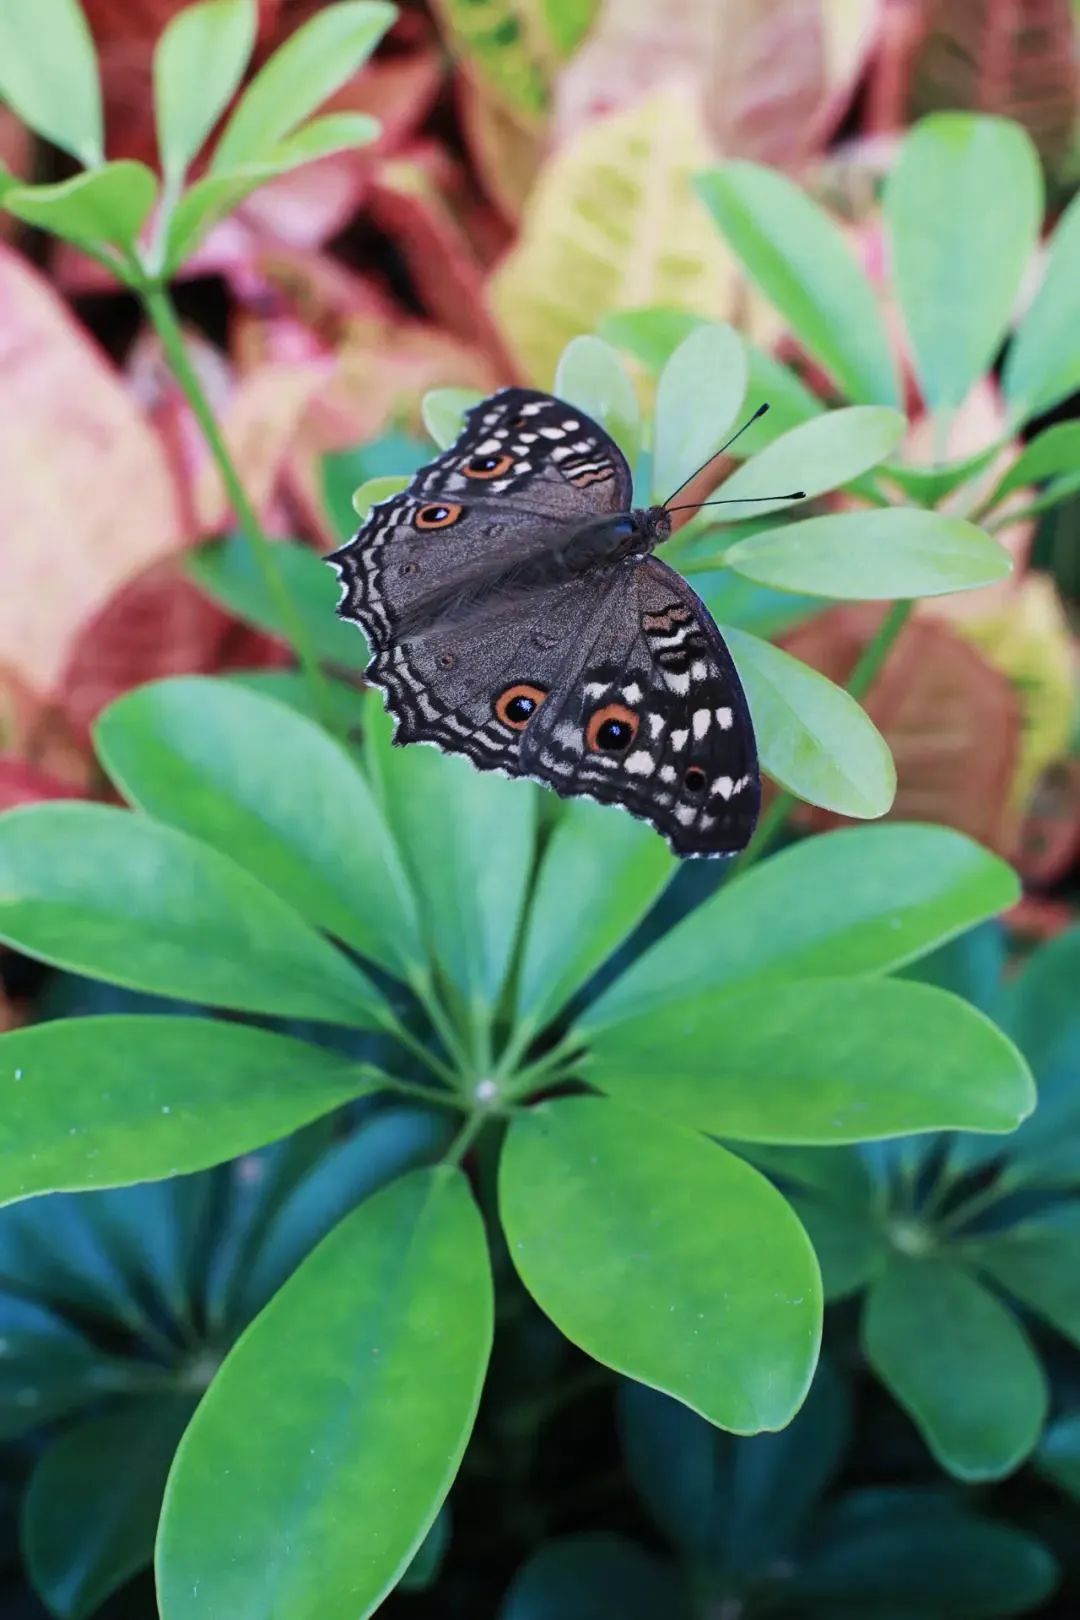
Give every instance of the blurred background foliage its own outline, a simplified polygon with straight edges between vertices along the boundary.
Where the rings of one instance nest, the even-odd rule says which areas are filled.
[[[1011,581],[971,597],[920,604],[865,700],[899,764],[896,816],[957,826],[1014,862],[1026,883],[1021,904],[917,968],[1003,1020],[1031,1060],[1045,1101],[1033,1120],[992,1154],[948,1135],[842,1150],[779,1150],[758,1160],[792,1196],[822,1256],[829,1296],[828,1374],[784,1435],[736,1440],[584,1361],[509,1281],[495,1371],[460,1483],[387,1614],[578,1620],[688,1614],[881,1617],[1075,1615],[1080,1597],[1080,1205],[1080,958],[1075,921],[1080,870],[1080,737],[1075,626],[1080,600],[1080,478],[1043,511],[1039,493],[1080,466],[1021,466],[993,525],[1018,565]],[[597,330],[629,357],[646,400],[663,361],[697,320],[731,320],[753,344],[781,427],[849,398],[763,295],[690,179],[733,158],[776,167],[831,212],[882,301],[908,427],[901,456],[932,503],[939,460],[1007,479],[1027,440],[1077,417],[1075,392],[1015,428],[995,357],[936,442],[892,291],[881,195],[907,125],[928,112],[969,108],[1018,120],[1036,143],[1048,210],[1016,315],[1031,302],[1052,230],[1080,185],[1080,4],[1072,0],[435,0],[406,5],[372,61],[326,110],[376,115],[379,140],[271,182],[207,237],[176,286],[192,356],[268,531],[320,553],[351,529],[353,488],[426,459],[419,401],[433,387],[486,391],[514,379],[549,387],[566,341]],[[331,1143],[318,1128],[218,1172],[116,1193],[54,1197],[0,1213],[0,1600],[5,1617],[153,1614],[146,1558],[174,1434],[236,1333],[344,1207],[441,1146],[409,1108],[360,1109]],[[89,741],[92,721],[120,693],[161,675],[245,670],[273,692],[291,657],[227,543],[234,517],[187,406],[133,297],[78,251],[0,214],[0,805],[106,793]],[[935,1324],[897,1313],[889,1275],[931,1242],[961,1280],[950,1328],[967,1319],[1002,1413],[997,1452],[972,1459],[934,1391],[964,1378],[919,1363]],[[151,49],[180,0],[84,0],[103,66],[109,155],[154,162]],[[877,607],[788,598],[726,574],[724,614],[842,681],[879,622]],[[147,1003],[4,956],[0,1025]],[[73,166],[0,106],[0,162],[24,180],[63,180]],[[358,684],[363,649],[324,616],[331,587],[311,598],[321,654],[343,689]],[[259,0],[259,61],[326,1]],[[111,1485],[95,1464],[113,1451],[131,1460]],[[817,830],[837,818],[802,808],[795,830]],[[677,910],[709,881],[695,872],[670,903]],[[681,545],[708,555],[704,525]]]

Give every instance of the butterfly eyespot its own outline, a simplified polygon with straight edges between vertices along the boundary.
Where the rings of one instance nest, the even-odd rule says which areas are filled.
[[[495,716],[505,725],[515,730],[523,730],[548,696],[547,691],[529,683],[515,683],[498,695],[494,703]]]
[[[707,778],[705,771],[700,766],[692,765],[684,772],[683,785],[688,792],[696,794],[702,791],[706,784]]]
[[[435,529],[448,527],[457,522],[462,515],[464,508],[458,503],[430,503],[418,509],[414,517],[415,526],[420,529]]]
[[[398,572],[400,577],[407,577],[418,573],[418,564],[410,561],[402,564],[399,568]]]
[[[600,708],[591,715],[586,728],[586,742],[590,750],[597,752],[613,753],[622,752],[631,745],[637,734],[640,722],[639,717],[634,711],[618,703],[611,703]]]
[[[441,669],[450,670],[455,667],[456,660],[453,654],[448,652],[444,652],[438,656],[436,661]]]
[[[476,456],[464,464],[461,470],[467,477],[484,480],[496,478],[506,473],[513,465],[514,457],[507,453]]]

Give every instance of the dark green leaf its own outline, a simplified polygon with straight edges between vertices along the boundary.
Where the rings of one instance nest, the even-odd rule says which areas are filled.
[[[396,1107],[361,1122],[351,1137],[332,1146],[280,1202],[242,1276],[238,1278],[233,1313],[241,1321],[255,1315],[317,1244],[347,1212],[400,1175],[434,1159],[448,1145],[451,1128],[446,1114]]]
[[[238,1620],[263,1620],[272,1613],[323,1620],[362,1620],[374,1611],[409,1564],[433,1522],[458,1466],[474,1419],[492,1336],[492,1295],[483,1226],[460,1172],[416,1171],[367,1201],[337,1226],[279,1292],[225,1360],[184,1438],[168,1486],[158,1547],[158,1591],[163,1620],[202,1620],[208,1611]]]
[[[201,0],[174,15],[159,38],[154,57],[154,97],[158,145],[164,176],[173,185],[178,184],[240,84],[255,44],[257,13],[255,0]]]
[[[156,1527],[167,1476],[177,1445],[194,1408],[194,1400],[179,1396],[132,1401],[113,1414],[85,1421],[56,1439],[38,1462],[30,1481],[23,1512],[23,1542],[30,1578],[36,1590],[59,1620],[89,1620],[109,1595],[152,1561]]]
[[[811,1248],[790,1208],[768,1182],[739,1158],[689,1132],[592,1096],[551,1101],[514,1120],[506,1140],[499,1180],[500,1206],[511,1254],[528,1289],[566,1335],[599,1361],[677,1397],[720,1426],[745,1434],[782,1427],[801,1405],[816,1361],[820,1331],[820,1280]]]
[[[1050,1425],[1043,1438],[1035,1458],[1038,1470],[1080,1501],[1080,1413],[1074,1412],[1060,1418]]]
[[[1038,1607],[1054,1588],[1056,1571],[1053,1559],[1038,1541],[1018,1529],[964,1512],[961,1504],[935,1497],[925,1501],[915,1491],[864,1491],[843,1499],[821,1525],[795,1580],[799,1601],[814,1604],[813,1615],[860,1616],[897,1612],[921,1617],[956,1616],[960,1620],[993,1620]]]
[[[987,504],[991,508],[996,506],[1008,495],[1021,488],[1049,482],[1049,494],[1060,500],[1080,488],[1080,422],[1066,422],[1052,426],[1028,443],[996,486]]]
[[[517,1574],[499,1612],[499,1620],[609,1620],[616,1614],[622,1620],[688,1620],[690,1611],[676,1571],[628,1540],[612,1534],[593,1532],[559,1538],[546,1543]]]
[[[613,816],[608,809],[585,800],[572,800],[564,806],[544,851],[527,916],[517,990],[517,1022],[537,1028],[554,1016],[632,931],[671,877],[676,863],[666,844],[651,828],[626,816]],[[573,930],[566,927],[570,914],[576,919]]]
[[[229,859],[187,835],[143,817],[103,805],[58,801],[16,809],[0,819],[0,938],[41,959],[133,988],[243,1010],[366,1026],[383,1015],[381,1001],[369,980],[274,894]]]
[[[1070,1202],[1023,1220],[1014,1227],[980,1237],[973,1256],[977,1264],[1000,1286],[1079,1346],[1080,1340],[1080,1203]]]
[[[1047,1388],[1041,1365],[1025,1334],[1009,1311],[962,1265],[944,1258],[909,1259],[897,1255],[871,1288],[863,1326],[864,1350],[879,1376],[916,1423],[933,1454],[947,1471],[964,1480],[996,1479],[1014,1470],[1036,1444],[1046,1416]]]
[[[954,489],[983,470],[1000,450],[1000,444],[992,444],[970,456],[938,466],[916,465],[898,462],[887,463],[880,468],[881,475],[893,482],[906,494],[924,505],[931,506],[937,505]]]
[[[832,1144],[941,1129],[1010,1130],[1035,1106],[1034,1085],[1021,1055],[987,1018],[958,998],[928,986],[887,979],[823,979],[749,985],[721,994],[699,993],[623,1019],[596,1033],[585,1072],[591,1081],[617,1099],[714,1135],[749,1141]]]
[[[9,1439],[63,1416],[108,1392],[114,1368],[82,1335],[52,1311],[31,1301],[0,1292],[0,1439]],[[0,1268],[4,1260],[0,1249]]]
[[[831,514],[764,531],[737,542],[724,554],[728,566],[762,584],[844,600],[887,600],[931,596],[982,587],[1008,577],[1012,567],[1008,552],[980,528],[962,519],[920,509],[888,508],[879,510]]]
[[[379,711],[368,719],[366,759],[382,796],[385,818],[394,831],[421,908],[421,916],[431,951],[471,1011],[480,1019],[494,1005],[507,974],[529,883],[536,826],[538,791],[525,784],[474,770],[468,762],[425,747],[391,748],[386,716]],[[453,813],[433,814],[434,807],[451,807]]]
[[[279,704],[221,680],[195,676],[150,683],[122,697],[104,712],[94,735],[105,768],[130,801],[159,821],[203,840],[247,869],[305,917],[394,972],[407,975],[424,961],[416,904],[398,854],[367,781],[339,745],[318,726]]]
[[[843,829],[797,844],[731,881],[648,950],[584,1013],[579,1026],[586,1031],[693,994],[750,980],[880,973],[909,962],[978,921],[1011,906],[1019,896],[1019,881],[1005,863],[962,834],[940,826],[906,824]]]
[[[0,1202],[41,1192],[107,1186],[177,1175],[206,1167],[280,1137],[370,1088],[357,1065],[336,1052],[245,1026],[202,1019],[122,1016],[56,1021],[0,1036],[0,1074],[7,1100],[0,1121]]]
[[[88,166],[103,162],[103,128],[100,83],[93,41],[79,0],[35,0],[31,3],[0,5],[0,97],[35,131]]]
[[[335,616],[341,590],[329,565],[308,547],[282,540],[273,546],[273,560],[310,643],[322,659],[347,669],[364,670],[367,662],[367,647],[359,629]],[[285,636],[278,609],[244,537],[237,535],[199,547],[186,560],[189,574],[208,594],[240,618],[275,635]]]
[[[861,1289],[882,1269],[888,1254],[885,1233],[868,1209],[861,1210],[813,1196],[793,1194],[790,1201],[809,1236],[821,1269],[824,1296],[827,1302],[847,1297]]]
[[[1043,191],[1038,156],[1027,132],[1017,122],[948,111],[925,119],[907,136],[885,188],[885,214],[889,226],[892,266],[922,392],[931,410],[954,411],[991,364],[1008,325],[1024,270],[1034,249],[1042,216]]]
[[[811,353],[828,369],[853,401],[897,406],[900,402],[891,349],[874,294],[836,225],[796,184],[773,170],[750,163],[731,163],[698,177],[697,188],[730,244],[750,274]]]

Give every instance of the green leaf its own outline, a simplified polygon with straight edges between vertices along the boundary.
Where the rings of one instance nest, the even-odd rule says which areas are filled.
[[[817,1357],[821,1316],[820,1282],[813,1250],[788,1205],[768,1182],[745,1162],[690,1132],[591,1096],[550,1101],[515,1119],[506,1138],[499,1178],[500,1207],[512,1258],[527,1288],[568,1338],[608,1366],[677,1397],[716,1424],[743,1434],[779,1428],[789,1421],[805,1396]]]
[[[842,1498],[815,1526],[814,1539],[793,1582],[800,1601],[814,1617],[845,1615],[934,1617],[955,1615],[958,1620],[993,1620],[1039,1607],[1055,1586],[1055,1563],[1040,1542],[1011,1526],[980,1518],[937,1492],[881,1488],[861,1491]]]
[[[693,587],[709,608],[713,619],[753,633],[764,639],[776,637],[821,613],[827,604],[816,598],[778,591],[754,583],[725,568],[712,572],[699,573],[686,567],[676,549],[674,556],[669,552],[673,565],[682,573],[694,572]],[[701,543],[715,542],[719,551],[722,537],[718,529],[701,534]]]
[[[203,0],[174,14],[159,39],[154,56],[154,95],[158,148],[166,183],[177,187],[240,84],[254,48],[257,23],[256,0]]]
[[[89,167],[104,161],[101,91],[93,41],[79,0],[32,0],[31,4],[15,2],[0,6],[0,96],[27,125]]]
[[[1047,1389],[1041,1365],[1024,1332],[1006,1308],[963,1266],[943,1258],[908,1259],[897,1255],[870,1291],[863,1327],[864,1348],[872,1366],[913,1420],[939,1463],[956,1477],[969,1481],[1000,1478],[1015,1469],[1035,1445],[1046,1417]]]
[[[1057,423],[1028,443],[995,488],[987,503],[987,509],[995,508],[1007,495],[1027,486],[1049,482],[1051,488],[1047,492],[1059,500],[1080,489],[1080,422]]]
[[[0,1036],[0,1069],[7,1101],[0,1122],[0,1204],[43,1192],[123,1185],[199,1171],[279,1138],[371,1088],[358,1064],[337,1052],[247,1026],[194,1018],[115,1015],[58,1020]]]
[[[316,118],[273,146],[262,161],[251,161],[219,173],[214,169],[185,191],[170,221],[164,258],[166,271],[172,271],[192,253],[209,229],[234,210],[248,196],[274,178],[322,157],[367,145],[378,136],[380,125],[366,114],[338,113]]]
[[[1080,1203],[1070,1202],[1023,1220],[1012,1228],[979,1236],[974,1253],[975,1263],[1001,1287],[1067,1337],[1080,1346],[1080,1269],[1077,1265],[1080,1240]]]
[[[310,643],[321,658],[336,666],[363,671],[367,662],[366,642],[357,627],[338,618],[335,612],[341,589],[327,563],[308,547],[281,540],[274,543],[274,561]],[[187,555],[186,570],[207,594],[245,621],[274,635],[286,635],[274,600],[243,536],[236,535],[201,546]]]
[[[114,1591],[152,1562],[158,1516],[171,1460],[194,1407],[193,1397],[140,1398],[109,1414],[82,1422],[54,1441],[40,1458],[31,1477],[23,1509],[23,1545],[31,1582],[54,1616],[62,1620],[88,1620]]]
[[[320,725],[328,724],[335,733],[352,741],[358,736],[364,708],[364,693],[352,685],[329,677],[324,683],[329,702],[326,709],[319,703],[303,671],[296,669],[252,669],[228,671],[219,678],[231,685],[283,704]]]
[[[718,996],[712,989],[624,1019],[597,1034],[585,1071],[589,1080],[618,1100],[714,1135],[749,1141],[829,1145],[942,1129],[1009,1131],[1035,1106],[1034,1085],[1021,1055],[988,1019],[957,997],[931,987],[896,979],[817,979],[743,986]]]
[[[364,776],[324,729],[280,704],[222,680],[194,676],[149,683],[114,702],[97,721],[95,739],[102,762],[127,799],[156,820],[197,837],[246,868],[306,918],[394,972],[406,974],[424,960],[416,904],[391,835]]]
[[[465,413],[485,397],[478,390],[458,388],[440,388],[426,392],[421,403],[421,414],[425,429],[440,449],[450,448],[465,427]]]
[[[873,291],[837,226],[798,186],[774,170],[741,161],[698,176],[698,191],[743,265],[810,352],[824,365],[854,402],[899,406],[900,398],[890,345]]]
[[[396,8],[379,0],[342,0],[314,15],[280,46],[248,87],[232,115],[213,154],[209,173],[218,176],[244,165],[273,159],[274,149],[354,75],[369,56],[396,17]]]
[[[492,1290],[483,1226],[459,1171],[416,1171],[364,1203],[336,1227],[279,1292],[227,1357],[183,1439],[166,1493],[157,1557],[158,1591],[163,1620],[193,1620],[210,1612],[239,1620],[264,1620],[272,1614],[323,1620],[360,1620],[374,1612],[419,1548],[453,1480],[474,1420],[492,1337]]]
[[[931,410],[954,411],[990,365],[1008,326],[1024,270],[1035,247],[1042,216],[1043,191],[1038,157],[1028,133],[1014,121],[947,111],[924,119],[903,141],[898,162],[886,182],[884,205],[889,232],[893,271],[922,392]]]
[[[1039,1086],[1039,1108],[1011,1141],[1001,1144],[999,1151],[1009,1156],[1011,1175],[1041,1186],[1080,1186],[1080,1154],[1077,1149],[1077,1132],[1080,1127],[1080,1095],[1075,1078],[1080,1069],[1080,1010],[1075,989],[1080,980],[1080,928],[1073,927],[1037,951],[1019,974],[1006,987],[1000,1021],[1029,1060]],[[964,1142],[963,1162],[978,1163],[983,1157],[981,1146]]]
[[[839,829],[794,845],[729,882],[643,954],[586,1010],[577,1027],[589,1031],[625,1016],[642,1014],[681,998],[750,981],[887,972],[917,958],[977,922],[1013,905],[1020,896],[1020,882],[1007,864],[961,833],[944,827],[911,823]]]
[[[632,469],[637,458],[641,442],[641,416],[635,389],[614,348],[600,337],[582,335],[571,340],[559,357],[552,391],[557,397],[585,412],[602,426],[621,448]]]
[[[381,1017],[381,1002],[370,981],[273,893],[223,855],[187,835],[134,814],[97,804],[55,801],[12,810],[0,818],[0,938],[43,960],[132,988],[240,1010],[365,1026]]]
[[[237,1276],[229,1307],[233,1319],[246,1322],[258,1313],[317,1244],[352,1209],[404,1173],[430,1163],[449,1147],[453,1132],[453,1116],[444,1111],[424,1110],[411,1106],[386,1108],[361,1120],[351,1136],[330,1146],[303,1178],[280,1199],[255,1250]]]
[[[725,500],[758,499],[757,516],[792,505],[785,493],[799,489],[809,498],[843,486],[883,460],[900,442],[906,429],[906,419],[898,412],[887,407],[857,406],[821,414],[781,435],[747,461],[724,482],[721,492]],[[737,513],[726,516],[721,512],[719,521],[736,521]]]
[[[980,473],[1002,448],[998,441],[989,445],[970,456],[938,466],[920,466],[897,462],[887,463],[880,468],[881,474],[899,487],[907,496],[926,506],[936,506],[958,486]]]
[[[384,476],[368,479],[358,487],[351,498],[353,507],[362,522],[366,519],[374,505],[388,500],[409,486],[411,479],[410,474],[400,476]]]
[[[659,379],[655,407],[652,468],[653,491],[657,500],[665,501],[718,451],[729,435],[746,394],[748,371],[746,353],[741,337],[727,324],[695,327],[679,345],[665,365]]]
[[[687,1620],[690,1612],[677,1572],[627,1539],[604,1532],[588,1532],[554,1539],[544,1544],[517,1573],[499,1611],[499,1620],[610,1620],[616,1613],[620,1620]]]
[[[633,930],[670,879],[677,862],[665,843],[651,828],[627,816],[613,816],[607,808],[584,800],[570,800],[564,807],[543,853],[528,913],[518,979],[516,1024],[538,1028],[555,1015]],[[567,917],[575,917],[575,927],[567,929]]]
[[[0,1338],[5,1350],[0,1358],[0,1440],[10,1440],[64,1416],[100,1397],[109,1389],[115,1365],[62,1317],[32,1300],[0,1292]],[[40,1254],[32,1270],[33,1280],[40,1283],[43,1268]],[[0,1263],[9,1259],[0,1247]]]
[[[368,724],[369,765],[382,787],[384,815],[394,832],[421,909],[421,920],[431,952],[471,1013],[483,1019],[494,1006],[506,978],[530,882],[537,818],[538,791],[521,782],[474,770],[466,760],[423,747],[391,748],[386,717],[377,713]],[[433,806],[452,806],[452,813],[432,815]]]
[[[690,333],[706,323],[706,318],[674,307],[654,306],[628,310],[616,310],[603,315],[597,325],[598,335],[610,344],[632,355],[651,373],[658,374],[675,350]]]
[[[1001,378],[1012,421],[1018,423],[1049,410],[1080,386],[1080,221],[1080,197],[1075,198],[1062,215],[1053,236],[1043,278],[1007,354]]]
[[[1073,1412],[1054,1421],[1045,1433],[1036,1456],[1036,1468],[1080,1502],[1080,1412]]]
[[[728,549],[724,562],[736,571],[762,584],[844,600],[885,600],[924,597],[977,588],[1007,578],[1012,566],[1008,552],[979,527],[961,519],[918,509],[890,508],[820,516],[749,536]]]
[[[789,1199],[810,1239],[821,1269],[824,1299],[829,1302],[848,1297],[866,1286],[881,1269],[888,1255],[885,1233],[867,1209],[859,1210],[815,1197],[795,1194]]]
[[[892,805],[896,786],[895,768],[888,745],[859,704],[850,695],[804,663],[755,636],[725,626],[722,631],[745,689],[753,720],[762,768],[779,784],[806,801],[856,818],[871,819],[884,815]]]
[[[81,245],[98,246],[109,244],[133,251],[140,232],[154,204],[158,184],[152,172],[141,163],[122,160],[83,173],[55,185],[19,186],[5,192],[4,205],[10,213],[30,224]]]

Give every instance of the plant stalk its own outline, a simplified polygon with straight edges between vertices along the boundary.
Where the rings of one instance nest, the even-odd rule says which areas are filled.
[[[273,554],[273,542],[264,531],[236,467],[201,382],[190,359],[174,305],[166,285],[143,276],[135,282],[135,288],[161,342],[168,363],[191,408],[219,472],[231,504],[280,621],[284,634],[292,645],[310,691],[312,701],[324,727],[333,732],[332,711],[327,682],[303,625],[282,579]]]

